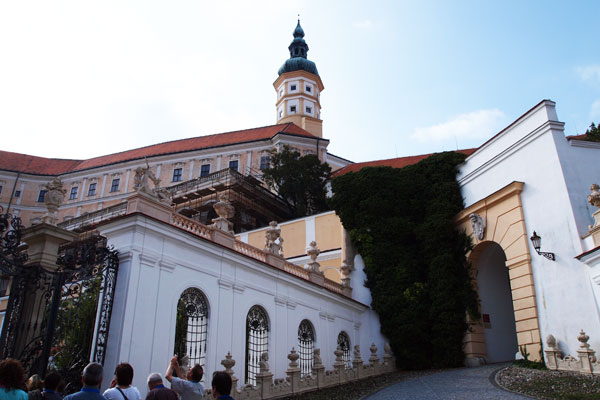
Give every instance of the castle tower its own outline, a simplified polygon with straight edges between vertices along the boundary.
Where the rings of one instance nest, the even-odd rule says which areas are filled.
[[[279,76],[273,85],[277,93],[277,101],[276,105],[277,115],[277,123],[284,123],[291,122],[297,125],[316,136],[322,137],[322,127],[320,99],[320,94],[324,87],[314,62],[307,59],[307,53],[309,48],[304,39],[305,35],[299,21],[293,33],[294,38],[289,47],[290,57],[280,68],[278,72]]]

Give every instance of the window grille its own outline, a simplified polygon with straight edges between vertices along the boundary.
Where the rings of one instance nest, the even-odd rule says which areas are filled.
[[[298,332],[299,350],[300,355],[299,362],[300,360],[301,377],[311,375],[313,365],[315,337],[313,325],[307,320],[303,320],[299,326]]]
[[[260,161],[260,170],[262,170],[266,169],[270,167],[270,156],[261,156]]]
[[[39,191],[37,202],[44,202],[45,200],[45,196],[47,192],[48,191],[43,189]]]
[[[174,351],[180,358],[187,354],[189,360],[189,365],[199,364],[204,367],[206,356],[207,328],[208,322],[208,303],[204,294],[198,288],[188,288],[182,293],[177,306],[177,310],[175,340],[175,347]]]
[[[253,306],[248,313],[246,323],[246,384],[256,385],[256,376],[260,371],[259,363],[263,352],[268,352],[268,341],[269,323],[266,311],[261,306]]]
[[[97,183],[90,183],[88,190],[88,196],[94,196],[96,195],[96,191]]]
[[[203,164],[202,166],[201,164],[201,168],[200,175],[201,177],[208,176],[210,173],[210,164]]]
[[[346,332],[343,331],[338,334],[337,344],[343,352],[342,359],[345,365],[345,369],[352,369],[352,362],[350,356],[350,350],[351,346],[349,337]]]
[[[182,180],[182,168],[175,168],[173,172],[173,177],[172,181],[174,182],[178,182]]]
[[[116,178],[112,180],[110,192],[115,192],[119,191],[120,182],[120,178]]]

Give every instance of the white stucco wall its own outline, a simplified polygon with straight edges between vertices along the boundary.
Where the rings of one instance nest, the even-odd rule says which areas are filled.
[[[538,255],[529,241],[542,341],[551,333],[559,340],[562,351],[574,354],[578,346],[577,335],[581,328],[589,334],[591,347],[600,348],[600,327],[599,310],[594,300],[587,267],[573,257],[583,252],[580,230],[586,222],[585,210],[582,204],[585,200],[592,182],[586,183],[594,173],[582,174],[586,167],[595,164],[596,175],[600,170],[600,152],[596,151],[596,158],[590,150],[571,147],[564,136],[563,123],[558,122],[554,102],[543,101],[471,155],[460,168],[458,177],[466,207],[483,199],[514,181],[525,182],[521,197],[528,236],[535,230],[542,238],[542,251],[555,252],[556,262],[551,261]]]
[[[115,365],[123,360],[131,363],[135,370],[134,384],[146,395],[146,377],[152,372],[164,373],[174,348],[176,308],[181,292],[190,287],[197,287],[205,294],[209,305],[208,333],[205,376],[210,377],[213,371],[224,369],[219,363],[230,350],[236,362],[235,375],[244,383],[245,337],[246,316],[252,305],[261,305],[267,312],[270,320],[269,345],[270,366],[275,378],[283,378],[288,364],[287,356],[293,346],[298,350],[297,331],[301,320],[308,319],[314,325],[316,333],[315,348],[320,348],[323,362],[327,368],[332,368],[338,333],[343,330],[350,336],[352,346],[360,344],[363,359],[368,359],[370,346],[373,341],[379,348],[378,356],[383,357],[383,339],[376,314],[366,305],[331,292],[321,287],[165,224],[140,215],[131,215],[101,227],[101,232],[119,252],[120,264],[105,363],[105,387],[110,382]]]

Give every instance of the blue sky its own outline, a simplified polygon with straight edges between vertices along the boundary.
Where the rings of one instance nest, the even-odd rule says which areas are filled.
[[[600,9],[599,1],[436,1],[288,1],[219,2],[31,1],[0,3],[0,128],[3,150],[57,158],[87,158],[176,139],[275,124],[275,91],[272,86],[280,66],[286,59],[298,12],[310,49],[308,57],[316,63],[325,86],[321,99],[325,137],[331,140],[329,151],[356,162],[478,146],[545,97],[556,101],[559,119],[566,123],[566,134],[583,133],[592,120],[600,123],[600,66],[597,25]]]

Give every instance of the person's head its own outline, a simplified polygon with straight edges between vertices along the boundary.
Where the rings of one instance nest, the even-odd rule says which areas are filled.
[[[103,375],[103,368],[101,364],[93,362],[88,364],[84,369],[82,375],[82,381],[85,386],[95,387],[99,387],[102,381]]]
[[[44,380],[44,389],[53,391],[57,391],[63,380],[61,376],[57,373],[55,372],[51,372],[46,375],[46,376]]]
[[[43,388],[43,383],[39,375],[38,374],[34,374],[27,380],[27,384],[26,385],[27,391],[40,390]]]
[[[218,397],[224,395],[230,395],[231,390],[232,386],[232,381],[231,377],[227,372],[223,371],[214,371],[211,384],[213,397],[217,398]]]
[[[193,368],[190,369],[187,373],[187,379],[191,381],[198,382],[202,380],[203,374],[203,369],[199,364],[195,364]]]
[[[147,382],[149,390],[153,390],[156,386],[161,385],[163,382],[161,375],[158,373],[151,373],[148,377]]]
[[[115,374],[116,380],[118,385],[123,386],[129,386],[132,381],[134,373],[132,366],[128,363],[121,363],[116,366],[115,370]]]
[[[8,390],[15,389],[22,389],[24,382],[24,369],[19,361],[11,358],[7,358],[7,359],[0,361],[0,383],[4,388]]]

